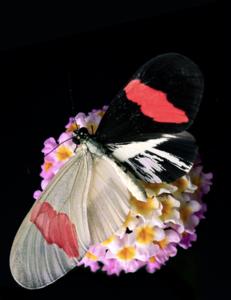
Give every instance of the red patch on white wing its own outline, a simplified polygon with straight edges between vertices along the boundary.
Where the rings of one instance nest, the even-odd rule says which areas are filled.
[[[61,213],[56,212],[50,204],[46,202],[40,202],[38,201],[32,210],[31,214],[30,221],[34,223],[41,233],[46,241],[50,244],[56,244],[59,248],[63,249],[66,254],[71,258],[77,258],[79,255],[77,237],[75,226],[70,220],[67,214]]]
[[[144,84],[138,79],[134,79],[128,83],[124,90],[128,99],[133,102],[137,103],[141,107],[141,111],[147,116],[153,118],[156,122],[173,123],[185,123],[189,121],[187,116],[184,111],[176,107],[167,99],[167,95],[163,92],[155,89]]]

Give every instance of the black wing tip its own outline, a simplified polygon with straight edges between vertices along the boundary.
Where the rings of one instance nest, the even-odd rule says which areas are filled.
[[[198,69],[202,76],[202,73],[197,63],[186,55],[180,53],[174,52],[165,52],[167,53],[162,53],[155,56],[146,62],[145,64],[152,63],[158,61],[158,60],[167,61],[169,60],[171,62],[175,61],[183,63],[183,62],[188,63],[193,65]]]
[[[174,66],[176,70],[177,68],[182,67],[188,68],[190,72],[194,78],[196,77],[201,80],[200,81],[200,85],[203,89],[204,87],[204,77],[202,72],[200,68],[197,63],[187,56],[176,52],[169,52],[161,54],[160,54],[152,58],[145,63],[141,67],[134,75],[134,77],[138,75],[136,74],[142,75],[142,74],[141,70],[153,64],[158,64],[161,66],[168,64]]]

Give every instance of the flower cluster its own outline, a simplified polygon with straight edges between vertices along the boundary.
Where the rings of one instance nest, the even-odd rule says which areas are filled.
[[[200,160],[198,158],[190,172],[190,173],[178,179],[170,184],[164,183],[146,183],[142,182],[147,194],[147,201],[143,202],[139,201],[133,197],[130,198],[131,209],[124,223],[118,232],[100,244],[96,245],[92,245],[79,264],[89,268],[94,272],[101,269],[109,275],[115,274],[119,275],[121,271],[128,272],[134,272],[144,266],[148,272],[152,273],[161,268],[169,258],[176,255],[178,246],[186,249],[190,247],[192,242],[197,239],[196,228],[206,211],[206,204],[202,202],[202,198],[210,189],[212,177],[212,173],[204,173]],[[83,127],[87,127],[90,133],[94,134],[107,108],[105,105],[101,110],[94,110],[87,115],[79,112],[75,118],[70,118],[64,133],[62,133],[57,141],[53,138],[46,139],[42,151],[44,154],[44,160],[41,173],[42,180],[41,185],[42,190],[46,187],[48,183],[58,171],[62,165],[66,163],[69,158],[74,155],[74,151],[76,146],[72,141],[73,130]],[[41,190],[34,192],[34,198],[36,199],[40,196]]]

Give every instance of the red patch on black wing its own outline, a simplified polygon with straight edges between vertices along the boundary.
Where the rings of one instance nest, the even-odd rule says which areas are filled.
[[[163,92],[155,89],[143,83],[138,79],[133,79],[135,80],[130,81],[128,85],[124,89],[127,97],[130,101],[134,102],[139,105],[143,114],[154,119],[154,121],[165,123],[174,123],[178,124],[183,123],[188,123],[189,119],[183,110],[176,107],[167,99],[167,95]]]
[[[56,244],[60,248],[71,258],[75,258],[79,257],[77,237],[75,226],[70,220],[67,214],[61,213],[56,212],[50,204],[46,202],[42,202],[42,203],[38,201],[33,209],[31,214],[30,221],[35,224],[38,229],[41,233],[48,244]]]
[[[99,142],[104,143],[115,143],[137,141],[143,140],[148,134],[150,138],[155,138],[155,134],[166,133],[177,133],[186,130],[192,123],[198,111],[203,92],[203,77],[197,65],[185,56],[174,53],[171,53],[158,56],[152,59],[142,66],[132,77],[132,79],[126,87],[118,93],[118,94],[112,101],[108,109],[104,115],[96,132],[96,137]]]

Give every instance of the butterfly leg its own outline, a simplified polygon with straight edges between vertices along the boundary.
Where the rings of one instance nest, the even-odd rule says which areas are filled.
[[[78,145],[76,145],[74,151],[75,154],[78,147]]]

